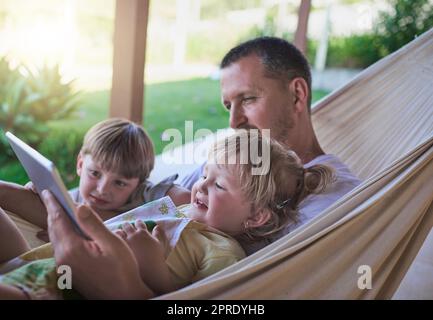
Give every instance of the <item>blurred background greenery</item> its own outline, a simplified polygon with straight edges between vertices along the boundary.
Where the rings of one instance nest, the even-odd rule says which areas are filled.
[[[56,163],[68,187],[76,186],[75,161],[84,134],[93,124],[108,117],[111,80],[112,46],[115,0],[110,0],[1,0],[0,6],[0,129],[14,132]],[[167,142],[162,141],[161,136],[167,128],[176,128],[183,132],[185,120],[194,120],[194,129],[205,128],[215,131],[228,125],[228,113],[221,107],[218,76],[218,63],[228,49],[243,40],[262,35],[280,36],[292,41],[296,25],[299,0],[162,0],[151,1],[146,54],[144,126],[154,141],[156,152],[160,154]],[[307,57],[314,70],[319,47],[323,44],[323,30],[328,16],[329,24],[325,68],[363,69],[396,50],[433,26],[433,0],[334,0],[313,0],[309,20]],[[25,173],[14,157],[2,134],[0,134],[0,179],[22,183],[28,181]],[[312,101],[316,101],[329,92],[315,88]]]

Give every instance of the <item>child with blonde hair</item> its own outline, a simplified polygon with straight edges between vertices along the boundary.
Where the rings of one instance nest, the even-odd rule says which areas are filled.
[[[301,162],[294,152],[287,149],[275,141],[261,136],[257,131],[240,130],[216,143],[210,153],[210,159],[205,167],[204,174],[195,184],[192,191],[190,204],[178,208],[191,221],[183,230],[174,248],[167,251],[162,231],[159,225],[150,233],[144,223],[138,219],[134,224],[126,223],[115,233],[125,241],[133,252],[138,263],[142,280],[152,293],[147,298],[175,290],[212,274],[242,259],[245,254],[236,239],[254,242],[270,238],[280,230],[298,221],[298,205],[308,194],[321,192],[329,185],[333,178],[333,170],[327,166],[319,165],[304,169]],[[264,151],[260,159],[258,154],[251,154],[252,149]],[[261,160],[260,166],[264,169],[253,175],[260,163],[256,160]],[[27,296],[21,293],[21,298],[29,296],[27,289]]]

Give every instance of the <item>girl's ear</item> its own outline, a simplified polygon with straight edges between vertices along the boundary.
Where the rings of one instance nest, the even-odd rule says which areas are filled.
[[[267,209],[262,209],[252,216],[247,219],[248,225],[248,227],[254,228],[259,227],[265,224],[271,217],[271,211]]]
[[[81,153],[81,151],[80,151],[77,157],[76,167],[76,171],[78,176],[81,176],[81,174],[83,163],[83,159]]]

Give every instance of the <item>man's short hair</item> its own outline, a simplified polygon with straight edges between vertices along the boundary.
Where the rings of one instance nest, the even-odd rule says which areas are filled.
[[[309,64],[305,57],[294,45],[283,39],[275,37],[259,37],[240,44],[229,51],[224,57],[221,62],[220,67],[222,69],[229,66],[242,58],[253,55],[257,55],[265,68],[266,76],[290,81],[297,77],[301,77],[306,81],[309,90],[308,101],[309,110],[311,103],[311,74]]]

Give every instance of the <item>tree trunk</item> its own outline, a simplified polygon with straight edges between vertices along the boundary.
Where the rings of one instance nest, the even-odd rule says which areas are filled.
[[[311,0],[301,0],[298,16],[298,22],[294,40],[294,45],[304,54],[306,53],[307,37],[307,33],[308,21],[311,4]]]

